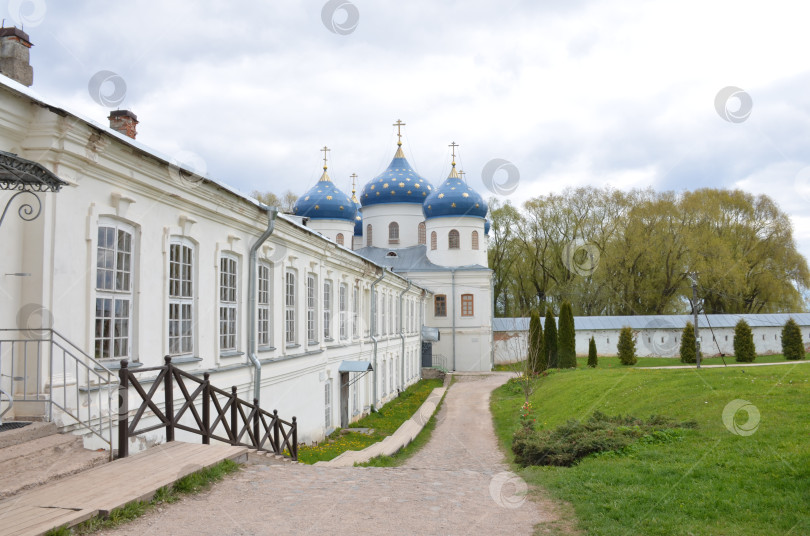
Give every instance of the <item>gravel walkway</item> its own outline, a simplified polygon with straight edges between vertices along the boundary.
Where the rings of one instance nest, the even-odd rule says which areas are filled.
[[[488,405],[491,390],[507,381],[509,373],[458,374],[456,383],[449,389],[430,442],[403,466],[396,468],[333,468],[302,465],[282,466],[247,465],[244,470],[214,486],[211,491],[183,499],[124,526],[110,534],[234,535],[253,534],[460,534],[531,534],[537,523],[557,524],[559,510],[548,500],[524,497],[525,483],[510,472],[497,446]]]

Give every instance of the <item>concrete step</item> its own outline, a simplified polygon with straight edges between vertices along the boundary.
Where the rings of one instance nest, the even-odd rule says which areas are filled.
[[[29,422],[23,427],[0,432],[0,449],[19,444],[28,441],[57,433],[57,428],[55,424],[51,422]],[[7,424],[13,422],[6,419],[3,423]]]
[[[110,454],[105,451],[90,451],[83,448],[81,437],[68,434],[51,433],[46,435],[0,448],[0,500],[18,493],[91,468],[107,462]],[[31,431],[33,435],[39,435],[42,431]],[[33,424],[21,429],[30,428]]]

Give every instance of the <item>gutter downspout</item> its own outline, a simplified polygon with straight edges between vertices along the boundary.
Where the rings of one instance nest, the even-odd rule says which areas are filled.
[[[405,379],[404,375],[405,373],[405,341],[404,328],[403,305],[403,296],[409,291],[412,286],[411,280],[408,280],[408,286],[399,294],[399,334],[401,339],[401,343],[400,382],[400,391],[404,391]]]
[[[373,344],[373,370],[374,374],[373,391],[373,406],[377,409],[378,401],[378,370],[377,355],[378,341],[376,337],[377,325],[377,308],[376,285],[385,278],[385,268],[383,267],[381,276],[372,283],[370,290],[371,290],[371,337]]]
[[[492,329],[492,320],[490,320],[490,371],[494,369],[495,358],[494,339],[494,332]],[[491,272],[490,281],[491,311],[491,319],[495,319],[495,307],[494,284],[494,274]]]
[[[422,289],[419,302],[419,321],[418,326],[419,339],[418,356],[419,378],[422,379],[423,377],[422,373],[423,369],[423,360],[422,356],[424,340],[422,331],[424,320],[424,309],[426,298],[426,291]]]
[[[452,371],[456,371],[456,292],[455,277],[456,269],[454,268],[451,272],[451,281],[452,303]]]
[[[257,297],[256,293],[257,279],[257,253],[258,249],[267,239],[273,233],[276,218],[278,211],[278,207],[267,207],[268,219],[268,225],[266,230],[251,247],[249,257],[249,283],[248,296],[249,304],[248,357],[255,370],[254,379],[254,399],[260,400],[261,390],[261,372],[262,366],[256,355],[256,340],[257,336],[256,315],[256,301]]]

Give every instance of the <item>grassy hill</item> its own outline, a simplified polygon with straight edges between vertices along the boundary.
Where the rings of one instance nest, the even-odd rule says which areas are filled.
[[[574,467],[532,467],[516,470],[527,482],[544,487],[556,497],[572,503],[581,527],[590,534],[609,535],[645,534],[726,535],[810,534],[810,365],[787,364],[783,366],[697,370],[580,369],[553,373],[541,379],[532,399],[538,429],[551,429],[570,419],[587,419],[596,409],[610,415],[631,414],[644,419],[654,414],[698,422],[698,429],[686,431],[680,440],[666,443],[641,444],[625,453],[587,457]],[[507,385],[493,392],[491,405],[497,434],[511,461],[511,437],[519,425],[522,392]],[[737,399],[747,400],[759,410],[759,422],[751,435],[738,435],[729,430],[722,420],[726,405]],[[738,410],[735,421],[738,432],[746,433],[748,413]]]

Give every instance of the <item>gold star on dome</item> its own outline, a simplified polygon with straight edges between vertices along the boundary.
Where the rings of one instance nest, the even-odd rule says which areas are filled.
[[[464,193],[461,195],[465,198],[469,197],[469,194],[465,192],[466,193]]]
[[[425,192],[423,192],[423,196],[426,196],[428,194]]]
[[[339,208],[339,210],[344,210],[344,206],[342,205],[340,205]]]
[[[376,192],[376,195],[379,196],[380,194],[380,192]]]
[[[444,198],[445,197],[444,193],[440,193],[438,197],[440,199]]]
[[[305,201],[310,199],[310,196],[306,196],[305,199]]]
[[[393,196],[396,192],[395,190],[391,190],[390,194],[391,193]]]
[[[418,189],[419,187],[420,189],[420,184],[418,183],[417,183],[413,186]]]
[[[371,185],[370,189],[373,190],[375,189],[375,185]]]
[[[328,200],[332,200],[332,196],[331,195],[327,195],[329,196],[326,196],[327,201]]]
[[[452,208],[456,208],[456,204],[454,203],[452,203],[451,206]]]
[[[475,205],[476,208],[479,208],[479,204],[477,202]]]
[[[400,188],[404,188],[405,184],[404,182],[400,182],[399,185]]]
[[[389,185],[388,183],[384,183],[383,186],[384,189],[386,189],[390,186]]]
[[[410,195],[412,192],[411,190],[408,190],[407,193],[408,194]]]
[[[319,205],[315,205],[315,210],[319,210]]]
[[[432,205],[428,205],[428,209],[431,210],[432,210]]]

